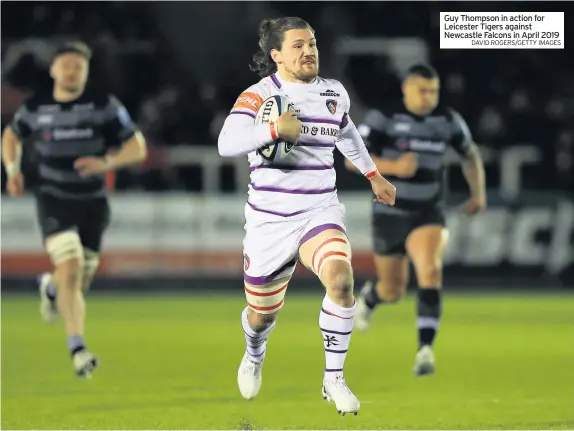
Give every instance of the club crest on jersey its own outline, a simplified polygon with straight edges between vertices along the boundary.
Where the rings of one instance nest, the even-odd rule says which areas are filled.
[[[327,100],[326,101],[326,105],[330,113],[334,115],[336,113],[337,105],[337,101],[333,99],[329,99]]]

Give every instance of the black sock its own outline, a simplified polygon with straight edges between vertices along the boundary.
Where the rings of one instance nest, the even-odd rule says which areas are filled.
[[[417,321],[419,348],[426,345],[432,346],[439,327],[439,323],[442,312],[441,295],[440,289],[436,288],[418,288],[417,309]]]
[[[46,294],[49,300],[51,301],[55,301],[56,299],[56,291],[52,281],[51,280],[47,287],[46,292]]]
[[[67,337],[67,342],[68,346],[71,356],[73,356],[78,352],[85,349],[86,348],[86,344],[83,336],[81,335],[72,335]]]
[[[366,291],[364,296],[367,307],[371,310],[373,310],[378,305],[384,302],[379,296],[376,289],[377,281],[373,281],[370,288],[367,292]]]

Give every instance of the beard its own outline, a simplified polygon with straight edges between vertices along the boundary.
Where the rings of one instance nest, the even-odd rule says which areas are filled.
[[[319,70],[319,65],[317,60],[314,68],[306,68],[302,65],[296,72],[286,67],[287,72],[294,76],[298,80],[305,82],[310,82],[314,80],[318,76]]]
[[[310,82],[314,80],[318,75],[318,69],[315,69],[311,71],[302,71],[296,75],[298,80]]]

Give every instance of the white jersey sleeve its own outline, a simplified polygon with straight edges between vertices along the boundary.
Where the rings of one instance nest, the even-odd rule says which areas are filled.
[[[254,125],[254,120],[259,109],[266,98],[266,92],[263,86],[257,84],[250,87],[239,96],[225,121],[218,138],[218,150],[220,155],[224,157],[234,157],[246,155],[260,148],[273,142],[272,134],[269,124]]]
[[[341,85],[343,95],[345,103],[344,107],[345,111],[340,127],[340,133],[335,143],[340,152],[364,175],[377,170],[376,166],[370,155],[360,134],[352,120],[349,113],[350,109],[350,98],[345,88]]]

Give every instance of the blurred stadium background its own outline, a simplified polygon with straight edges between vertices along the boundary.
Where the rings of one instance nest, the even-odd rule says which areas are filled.
[[[89,312],[90,326],[102,325],[112,333],[118,328],[96,313],[106,313],[107,291],[120,292],[132,299],[146,291],[159,294],[170,291],[211,293],[217,298],[235,298],[228,327],[233,328],[242,304],[242,263],[243,213],[249,174],[247,159],[222,159],[215,148],[220,128],[236,97],[258,78],[247,69],[257,43],[257,27],[262,18],[285,15],[300,15],[315,27],[320,47],[321,75],[341,79],[351,94],[353,119],[358,124],[367,109],[400,96],[400,75],[413,63],[425,60],[436,67],[442,78],[442,101],[458,110],[467,121],[486,162],[489,198],[489,210],[474,218],[466,218],[456,208],[466,197],[466,186],[454,153],[446,157],[450,208],[447,222],[451,231],[445,285],[448,292],[488,293],[488,310],[499,314],[490,330],[495,332],[512,306],[503,300],[504,292],[571,295],[574,281],[574,57],[569,49],[569,30],[565,50],[440,50],[438,34],[439,11],[560,11],[558,3],[504,2],[392,2],[50,2],[2,2],[2,128],[7,124],[28,93],[51,84],[47,69],[56,42],[80,38],[94,49],[90,82],[119,96],[143,131],[151,148],[144,166],[117,173],[112,201],[113,222],[106,237],[100,275],[91,294],[104,293]],[[19,344],[37,343],[34,334],[24,335],[25,319],[36,319],[34,303],[16,294],[36,290],[35,276],[50,266],[41,246],[32,198],[10,199],[5,194],[5,174],[2,166],[2,277],[4,345],[11,342],[11,363],[2,367],[17,372],[27,353]],[[341,156],[337,153],[338,185],[341,201],[346,205],[348,229],[353,247],[357,285],[372,276],[370,228],[370,193],[365,180],[345,170]],[[140,309],[136,322],[145,331],[161,317],[169,320],[171,306],[160,297],[157,308]],[[302,269],[289,287],[296,307],[297,291],[312,291],[319,298],[322,291],[310,273]],[[400,312],[406,328],[412,327],[412,306]],[[230,363],[230,397],[234,397],[235,360]],[[28,184],[34,181],[32,168],[24,161]],[[50,330],[47,340],[60,340],[64,334]],[[551,323],[565,329],[567,318],[564,310],[560,321]],[[530,310],[527,321],[537,322],[537,310]],[[440,426],[432,422],[412,423],[414,427]],[[330,426],[293,422],[292,427]],[[238,331],[236,348],[239,361],[242,341]],[[102,421],[88,428],[119,425]],[[444,426],[466,426],[462,420]],[[298,320],[296,309],[286,315]],[[235,427],[214,422],[212,427]],[[548,423],[537,422],[536,427],[549,427]],[[148,327],[142,319],[150,314]],[[174,313],[186,313],[176,306]]]
[[[574,185],[574,58],[563,50],[440,50],[438,44],[438,13],[442,10],[536,10],[537,3],[492,3],[432,2],[417,4],[416,10],[400,2],[337,3],[259,2],[248,3],[122,2],[7,2],[2,9],[2,127],[7,124],[27,92],[52,84],[46,70],[55,42],[79,37],[95,49],[90,82],[118,95],[143,130],[150,145],[150,156],[142,168],[118,173],[113,204],[113,224],[107,236],[101,275],[112,278],[96,287],[144,286],[150,277],[168,277],[164,286],[205,287],[203,283],[191,282],[198,277],[213,279],[230,278],[239,284],[242,267],[243,208],[248,181],[248,167],[246,159],[223,159],[216,153],[218,130],[238,94],[258,78],[247,68],[257,43],[257,25],[264,16],[301,15],[315,26],[320,43],[321,74],[340,79],[351,91],[354,121],[359,123],[366,109],[400,96],[400,75],[412,63],[423,60],[434,64],[442,76],[442,100],[463,113],[486,160],[490,207],[484,215],[468,220],[455,210],[465,197],[466,187],[456,157],[449,157],[447,174],[452,206],[449,222],[451,233],[447,272],[449,289],[496,284],[521,289],[531,284],[540,290],[573,283],[573,261],[574,209],[571,202]],[[48,262],[43,254],[30,198],[12,200],[2,197],[2,279],[34,277]],[[338,153],[338,189],[348,212],[348,225],[355,252],[357,279],[371,276],[369,190],[363,179],[345,170]],[[113,283],[118,278],[137,279],[135,283]],[[33,182],[33,172],[28,171],[28,182]],[[214,288],[229,284],[216,282]],[[18,284],[18,290],[31,284]]]

